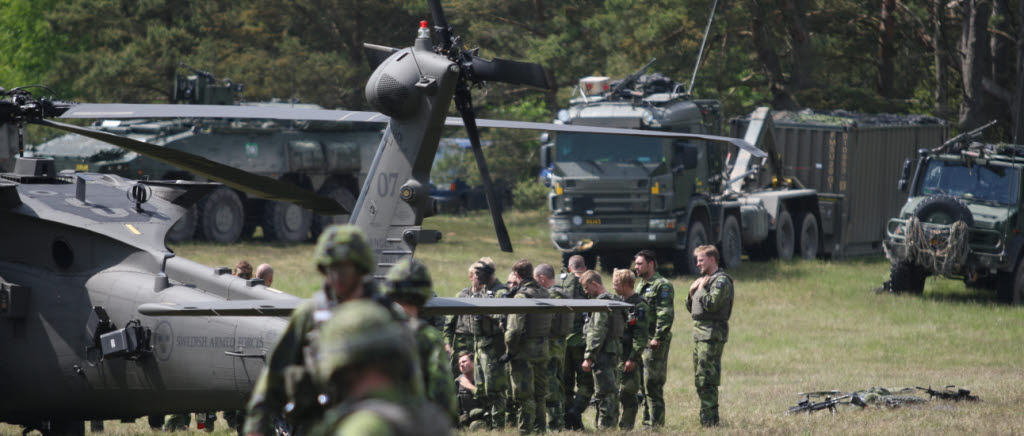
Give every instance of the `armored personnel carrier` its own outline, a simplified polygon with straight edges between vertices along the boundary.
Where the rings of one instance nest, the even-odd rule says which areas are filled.
[[[980,133],[980,129],[953,138],[938,148],[919,150],[919,158],[905,162],[899,188],[910,195],[897,217],[889,220],[886,230],[885,251],[891,263],[891,277],[882,288],[894,292],[922,293],[928,275],[962,280],[970,286],[995,289],[1000,298],[1014,304],[1024,304],[1024,260],[1022,256],[1024,216],[1021,212],[1021,189],[1024,164],[1024,146],[1018,145],[977,143],[970,139]]]
[[[183,151],[254,173],[284,180],[333,198],[343,205],[352,207],[381,137],[380,126],[371,124],[328,122],[281,122],[268,120],[190,119],[168,120],[105,120],[96,123],[95,128]],[[315,237],[330,222],[347,222],[348,216],[317,216],[293,204],[253,198],[227,187],[220,187],[198,202],[193,211],[181,219],[168,234],[168,240],[183,241],[197,237],[214,242],[229,243],[251,236],[257,226],[262,227],[265,237],[271,240],[293,242]],[[58,170],[110,173],[135,179],[202,179],[173,167],[102,142],[72,134],[68,134],[37,145],[33,155],[54,158]],[[233,104],[242,87],[227,80],[218,81],[209,73],[193,69],[194,74],[175,78],[175,102],[198,104]],[[237,103],[243,105],[299,108],[320,108],[315,105],[273,101],[261,103]]]

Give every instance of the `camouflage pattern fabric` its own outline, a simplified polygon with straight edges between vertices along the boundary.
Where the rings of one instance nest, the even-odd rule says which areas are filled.
[[[564,369],[562,380],[565,399],[566,417],[577,416],[583,412],[594,392],[593,376],[582,371],[581,366],[585,349],[585,337],[583,333],[583,326],[590,315],[586,313],[579,313],[574,319],[572,328],[566,339],[566,347]],[[570,272],[563,271],[556,280],[559,286],[575,299],[587,299],[586,295],[576,275]]]
[[[591,315],[589,322],[584,326],[586,349],[584,355],[585,360],[591,360],[591,372],[596,390],[594,395],[597,411],[595,418],[597,429],[603,429],[614,428],[618,421],[618,372],[617,368],[622,350],[621,338],[612,336],[611,330],[614,317],[621,317],[621,312],[596,312]],[[618,300],[609,293],[604,293],[595,298],[601,300]]]
[[[458,421],[458,427],[471,430],[487,429],[487,414],[484,408],[484,404],[477,395],[478,388],[470,389],[463,386],[460,381],[466,378],[461,373],[454,381],[457,391],[459,416]]]
[[[265,434],[274,434],[274,418],[284,412],[284,407],[289,401],[285,386],[285,368],[296,365],[302,366],[304,362],[303,350],[309,343],[309,334],[314,328],[313,313],[315,309],[312,302],[307,301],[293,311],[286,328],[282,333],[255,385],[247,407],[245,423],[242,434],[258,433]]]
[[[509,364],[513,398],[519,405],[518,427],[521,433],[530,433],[535,431],[535,425],[539,422],[537,418],[546,414],[545,402],[548,380],[547,368],[549,347],[547,336],[527,337],[527,322],[530,315],[522,314],[509,315],[505,339],[506,349],[511,358]],[[548,292],[531,279],[527,279],[520,286],[515,298],[548,298]]]
[[[187,430],[191,424],[192,416],[188,412],[183,414],[172,414],[170,418],[164,423],[164,430],[170,432]]]
[[[720,383],[721,367],[721,359],[725,343],[724,341],[696,341],[694,349],[693,360],[695,375],[695,386],[700,402],[700,423],[705,426],[714,426],[719,424],[718,403],[718,387]]]
[[[640,401],[638,395],[641,389],[643,365],[643,353],[649,341],[650,307],[639,294],[635,293],[623,301],[635,305],[629,311],[625,333],[622,340],[623,352],[620,365],[621,377],[619,389],[619,399],[621,406],[621,414],[619,424],[620,429],[630,429],[634,428]],[[624,368],[625,361],[633,361],[636,365],[635,369],[626,373]]]
[[[645,389],[645,415],[650,415],[650,422],[644,422],[652,426],[663,426],[665,422],[665,406],[663,389],[667,376],[667,359],[672,337],[671,329],[674,319],[674,290],[672,284],[656,271],[649,280],[638,278],[634,286],[634,290],[641,295],[650,307],[653,317],[649,330],[652,339],[656,339],[661,343],[657,350],[646,349],[643,354]]]
[[[323,231],[318,239],[314,257],[314,263],[322,273],[328,267],[335,263],[347,261],[353,262],[364,275],[375,270],[376,264],[373,252],[363,232],[355,225],[331,225]]]
[[[410,325],[415,333],[415,338],[417,345],[427,398],[449,414],[453,422],[458,419],[458,408],[453,381],[448,374],[448,361],[445,357],[442,334],[439,330],[420,319],[410,320]]]
[[[547,365],[548,385],[546,402],[547,416],[547,429],[551,431],[559,431],[563,430],[565,426],[564,419],[566,397],[563,389],[564,383],[565,361],[566,351],[566,338],[550,338],[549,353],[550,357]]]
[[[310,434],[319,435],[364,435],[373,436],[380,435],[409,436],[426,434],[443,436],[451,434],[451,425],[445,420],[437,420],[436,415],[444,413],[435,404],[411,397],[405,392],[392,386],[375,389],[358,398],[351,398],[333,407],[325,413],[324,419],[313,428]]]
[[[734,292],[732,279],[720,269],[713,274],[708,283],[694,292],[686,301],[686,306],[694,315],[694,325],[694,336],[695,344],[693,357],[695,376],[695,385],[701,405],[700,412],[700,421],[703,426],[714,426],[719,425],[718,395],[721,373],[721,359],[725,344],[728,338],[728,320],[733,304]]]
[[[499,358],[505,353],[504,332],[499,329],[493,336],[473,336],[474,365],[474,377],[477,382],[478,395],[484,403],[484,408],[489,417],[491,429],[499,429],[505,427],[506,423],[507,403],[510,387],[507,363],[498,362]],[[494,287],[481,295],[485,298],[503,298],[507,291],[507,287]],[[472,322],[482,322],[503,321],[502,316],[479,315],[474,317]]]
[[[444,327],[442,328],[444,343],[451,347],[452,353],[449,357],[449,363],[454,377],[460,374],[458,366],[458,357],[462,352],[469,351],[473,351],[474,345],[474,339],[465,326],[472,321],[472,315],[463,315],[459,316],[452,315],[445,317]],[[459,298],[469,298],[482,296],[482,294],[473,294],[471,288],[466,287],[455,296]]]

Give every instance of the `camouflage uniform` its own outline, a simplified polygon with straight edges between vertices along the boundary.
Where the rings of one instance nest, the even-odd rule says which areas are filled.
[[[393,321],[388,311],[371,302],[355,301],[339,306],[336,314],[324,326],[315,360],[316,381],[330,397],[336,400],[336,404],[329,409],[313,429],[311,434],[364,435],[388,435],[451,434],[450,424],[445,420],[437,419],[437,415],[445,413],[435,404],[425,400],[408,390],[411,380],[419,377],[412,336],[408,330]],[[387,378],[385,383],[369,387],[367,391],[355,396],[350,393],[351,383],[357,383],[367,371],[375,371]]]
[[[448,412],[453,423],[459,417],[454,384],[449,374],[448,360],[445,352],[442,332],[420,318],[411,318],[408,324],[413,333],[416,343],[420,366],[427,398],[443,410]],[[394,301],[415,305],[421,308],[433,296],[432,281],[425,265],[420,261],[407,257],[394,264],[386,276],[386,285],[382,294]]]
[[[596,402],[597,412],[595,418],[598,429],[614,428],[618,420],[618,399],[615,395],[618,391],[618,371],[617,367],[622,353],[622,338],[625,322],[622,312],[618,311],[598,312],[593,313],[584,328],[586,347],[583,360],[591,360],[591,372],[596,390],[594,398]],[[595,298],[601,300],[617,300],[616,297],[606,292]]]
[[[576,316],[572,313],[553,315],[551,335],[549,339],[549,356],[548,371],[549,381],[546,402],[548,417],[547,428],[551,431],[559,431],[565,428],[564,416],[565,412],[566,397],[564,392],[566,345],[566,337],[571,331]],[[569,291],[555,284],[549,291],[550,297],[556,299],[568,299],[572,297]]]
[[[585,346],[583,331],[583,326],[589,314],[582,312],[575,314],[572,328],[566,339],[566,355],[564,363],[564,385],[563,390],[566,400],[566,427],[582,429],[579,417],[587,406],[594,392],[593,377],[589,374],[582,372],[581,368]],[[576,275],[569,272],[563,272],[559,277],[559,286],[574,299],[587,299],[586,295]]]
[[[449,359],[449,364],[454,375],[459,375],[458,364],[458,356],[465,351],[472,351],[474,347],[474,338],[470,332],[469,325],[472,320],[472,315],[454,315],[446,317],[443,329],[443,335],[444,343],[451,347],[452,353]],[[466,287],[455,296],[459,298],[468,298],[480,295],[474,295],[471,288]]]
[[[470,329],[474,342],[474,376],[477,388],[477,394],[484,403],[484,408],[490,419],[490,424],[493,429],[500,429],[506,425],[507,402],[507,393],[510,387],[507,364],[499,362],[499,358],[505,353],[503,321],[504,317],[495,315],[471,315]],[[486,298],[503,298],[507,289],[503,284],[501,288],[493,286],[480,296]]]
[[[306,353],[310,351],[319,325],[330,318],[333,294],[326,282],[323,290],[315,295],[313,301],[304,302],[292,312],[288,323],[256,383],[248,406],[243,433],[274,434],[275,419],[285,412],[285,405],[289,406],[289,420],[300,430],[319,417],[321,410],[316,403],[317,389],[307,368]],[[364,275],[375,267],[373,254],[362,232],[355,226],[330,226],[320,236],[315,253],[314,263],[323,274],[333,264],[340,262],[353,262]]]
[[[665,406],[663,389],[667,376],[667,362],[672,336],[671,329],[674,319],[674,290],[672,285],[666,278],[655,272],[648,281],[639,276],[633,289],[641,295],[648,304],[654,318],[650,324],[649,331],[652,339],[657,339],[660,343],[659,349],[655,350],[648,348],[643,353],[645,388],[645,420],[648,413],[651,421],[644,423],[654,426],[663,426],[665,422]]]
[[[459,412],[458,427],[473,430],[485,429],[487,427],[486,418],[486,413],[484,409],[484,404],[477,395],[478,388],[470,389],[463,386],[461,382],[466,376],[461,374],[455,380],[455,384],[457,392]]]
[[[730,317],[734,298],[733,279],[720,269],[711,276],[706,286],[698,289],[686,299],[686,306],[694,320],[694,338],[695,344],[693,358],[695,377],[695,385],[701,405],[700,412],[700,423],[705,426],[714,426],[719,424],[718,401],[718,389],[721,373],[721,356],[728,337],[728,321]]]
[[[634,427],[639,404],[638,394],[641,389],[643,365],[642,356],[649,342],[650,307],[638,292],[623,301],[634,306],[629,311],[625,330],[622,340],[623,351],[621,360],[623,365],[630,360],[636,364],[635,369],[629,372],[622,370],[620,383],[619,398],[622,407],[619,428],[628,430]]]
[[[518,426],[521,433],[533,432],[539,417],[545,415],[545,400],[547,388],[548,338],[550,334],[552,314],[509,314],[507,329],[505,333],[505,342],[508,355],[513,392],[513,397],[520,405]],[[549,298],[548,292],[531,279],[525,279],[520,285],[514,298]]]

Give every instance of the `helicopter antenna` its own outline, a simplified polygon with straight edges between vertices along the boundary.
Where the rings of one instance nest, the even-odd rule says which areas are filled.
[[[692,95],[692,91],[701,62],[705,46],[710,29],[717,6],[718,0],[715,0],[713,4],[711,13],[709,17],[699,51],[695,67],[687,91],[687,95]]]

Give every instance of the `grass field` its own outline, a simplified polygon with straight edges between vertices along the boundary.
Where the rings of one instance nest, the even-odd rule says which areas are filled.
[[[888,276],[888,264],[882,257],[835,262],[813,261],[745,263],[730,271],[736,281],[736,300],[730,325],[731,337],[725,349],[720,393],[722,426],[714,432],[736,434],[823,433],[883,434],[1024,434],[1024,307],[1011,307],[996,303],[992,292],[968,290],[959,282],[930,279],[923,297],[877,295],[872,291]],[[430,266],[438,294],[449,297],[467,285],[467,267],[480,256],[493,256],[499,267],[499,278],[505,278],[513,262],[522,257],[557,265],[561,255],[550,246],[545,215],[538,212],[505,214],[517,253],[499,253],[488,215],[429,218],[424,226],[442,231],[445,239],[439,244],[421,247],[416,254]],[[937,400],[917,408],[852,410],[831,417],[827,412],[787,417],[784,411],[798,401],[797,392],[828,389],[857,390],[873,387],[942,386],[949,384],[967,387],[984,400],[979,403],[944,403]],[[242,257],[255,264],[269,261],[276,269],[275,287],[305,297],[319,288],[320,280],[311,263],[312,244],[282,245],[248,243],[226,246],[192,243],[174,247],[178,254],[212,266],[230,266]],[[693,388],[691,322],[682,308],[683,298],[676,296],[677,314],[671,348],[667,387],[668,423],[662,434],[680,434],[700,431],[697,418],[698,402]],[[149,431],[143,423],[123,424],[107,421],[107,434],[133,434]],[[689,287],[692,276],[672,279],[678,294]],[[2,434],[16,433],[16,427],[0,426]],[[229,434],[220,420],[218,434]]]

